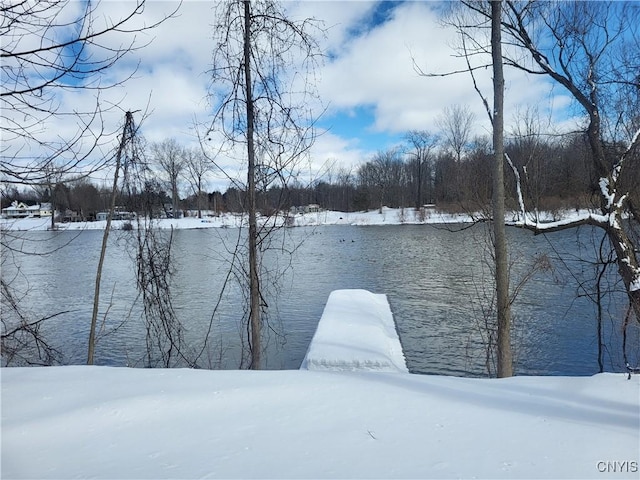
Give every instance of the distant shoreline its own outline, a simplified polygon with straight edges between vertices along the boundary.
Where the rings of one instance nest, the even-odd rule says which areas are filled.
[[[381,211],[377,209],[364,212],[347,212],[325,211],[309,213],[299,213],[290,217],[287,226],[294,227],[335,225],[356,226],[405,225],[450,224],[472,223],[481,217],[476,215],[443,213],[436,210],[428,210],[424,213],[418,212],[411,208],[390,208],[384,207]],[[226,213],[218,216],[206,216],[201,219],[194,217],[188,217],[177,219],[158,219],[154,221],[159,229],[195,229],[218,228],[237,228],[243,225],[243,216],[239,214]],[[51,217],[40,218],[6,219],[0,219],[0,231],[50,231]],[[83,222],[56,223],[56,231],[104,230],[106,226],[106,219],[101,221]],[[117,220],[112,222],[112,228],[118,230],[124,229],[123,225],[131,223],[135,229],[136,221]],[[544,213],[540,215],[542,221],[548,221],[557,220],[558,214]],[[560,214],[563,219],[576,215],[576,211],[567,211]],[[278,216],[278,221],[284,223],[284,217]],[[514,219],[517,213],[512,213]]]

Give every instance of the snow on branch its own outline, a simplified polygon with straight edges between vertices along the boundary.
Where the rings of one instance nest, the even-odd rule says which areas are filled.
[[[560,220],[551,222],[539,222],[537,219],[533,221],[528,221],[526,214],[522,219],[512,222],[508,222],[508,225],[527,229],[532,231],[536,234],[546,233],[550,233],[558,231],[583,225],[591,225],[603,227],[607,227],[610,223],[611,215],[605,215],[588,212]]]
[[[640,140],[640,129],[638,129],[632,137],[627,148],[623,153],[618,161],[614,166],[612,174],[612,177],[615,183],[616,182],[620,173],[623,164],[626,159],[627,155],[630,153]]]
[[[606,207],[608,211],[611,208],[614,202],[615,198],[615,192],[614,187],[612,187],[610,179],[607,177],[601,177],[599,181],[599,185],[601,194],[606,201]],[[612,177],[617,178],[615,167],[613,172]]]
[[[638,129],[633,136],[626,149],[622,154],[619,159],[613,167],[610,177],[601,177],[599,181],[599,185],[601,193],[606,202],[607,211],[612,208],[620,209],[627,196],[626,194],[620,196],[617,202],[615,202],[616,192],[616,187],[622,167],[628,155],[638,143],[640,140],[640,129]]]
[[[632,138],[628,147],[627,150],[624,155],[626,155],[640,140],[640,127],[635,133]]]
[[[505,151],[505,157],[508,163],[514,174],[516,181],[516,185],[518,201],[521,213],[525,222],[526,222],[526,212],[521,186],[521,178],[519,172],[510,158],[510,156]]]

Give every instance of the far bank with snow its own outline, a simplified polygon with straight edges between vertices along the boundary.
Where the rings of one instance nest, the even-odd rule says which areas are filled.
[[[320,211],[309,213],[299,213],[288,217],[282,216],[275,217],[277,222],[293,227],[308,226],[337,225],[366,226],[373,225],[396,225],[472,223],[481,217],[477,215],[446,213],[433,209],[418,211],[411,208],[395,209],[384,207],[382,209],[359,212]],[[236,228],[247,223],[242,214],[226,213],[218,215],[205,215],[202,219],[192,216],[175,219],[165,218],[152,221],[157,228],[166,229]],[[41,231],[51,229],[51,217],[42,218],[0,219],[0,229],[8,231]],[[106,226],[106,220],[89,222],[57,222],[55,228],[61,231],[70,230],[103,230]],[[540,213],[540,221],[551,221],[559,218],[570,219],[581,213],[573,211],[566,211],[559,214]],[[136,221],[113,220],[112,229],[123,229],[125,224],[131,224],[135,229]],[[515,222],[519,218],[517,213],[511,213],[511,220]]]

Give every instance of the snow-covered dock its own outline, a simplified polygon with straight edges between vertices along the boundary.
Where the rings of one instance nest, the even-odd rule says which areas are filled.
[[[356,371],[408,372],[402,348],[398,336],[390,307],[385,294],[375,294],[365,290],[334,290],[329,297],[316,331],[300,369],[313,370]]]

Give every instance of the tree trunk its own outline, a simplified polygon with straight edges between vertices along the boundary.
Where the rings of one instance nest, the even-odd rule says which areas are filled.
[[[261,357],[260,288],[258,274],[257,229],[256,206],[255,163],[254,136],[254,105],[252,95],[251,72],[251,11],[250,0],[244,0],[244,22],[245,26],[244,37],[244,65],[246,97],[247,143],[248,164],[247,183],[247,191],[249,226],[249,290],[250,300],[249,319],[251,360],[250,368],[256,370],[260,369]]]
[[[50,196],[51,210],[51,219],[50,228],[52,231],[56,230],[55,215],[55,207],[54,196],[53,192]],[[50,186],[50,191],[52,192],[53,191]]]
[[[622,277],[630,304],[638,322],[640,322],[640,267],[634,250],[635,246],[624,229],[620,227],[625,220],[622,215],[621,208],[617,208],[612,214],[614,217],[614,225],[609,225],[606,230],[609,240],[613,246],[616,253],[616,262],[620,276]]]
[[[88,347],[87,365],[93,365],[94,359],[97,320],[99,304],[101,277],[106,251],[112,218],[114,213],[117,194],[117,187],[123,152],[128,139],[127,136],[132,126],[132,115],[130,111],[126,113],[125,123],[120,143],[116,157],[116,163],[108,213],[106,226],[103,235],[99,261],[96,273],[93,308],[90,329]]]
[[[420,210],[422,206],[422,152],[419,150],[417,161],[417,189],[416,206],[415,204],[416,212]]]
[[[493,183],[493,217],[495,260],[495,271],[497,311],[497,374],[499,378],[513,376],[513,365],[511,347],[511,317],[509,297],[509,286],[507,252],[505,225],[505,209],[504,200],[505,194],[503,165],[504,167],[504,83],[501,41],[501,1],[491,1],[492,25],[491,38],[493,73],[494,102],[493,125],[494,160]]]
[[[175,176],[172,180],[172,214],[174,219],[179,218],[178,211],[178,196],[177,183],[177,179]]]
[[[619,273],[623,280],[631,306],[639,323],[640,321],[640,267],[636,253],[636,246],[623,227],[625,220],[623,216],[623,198],[628,194],[620,189],[620,173],[625,165],[626,156],[633,148],[634,143],[638,140],[637,133],[627,151],[610,170],[607,164],[601,132],[600,117],[598,110],[593,106],[589,111],[590,121],[587,132],[595,167],[600,178],[601,209],[602,213],[610,218],[608,225],[604,226],[608,238],[616,253],[616,261]],[[601,184],[606,180],[606,185]]]

